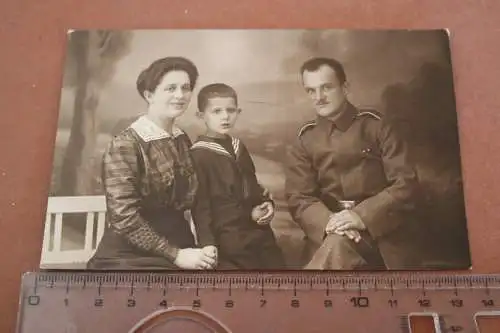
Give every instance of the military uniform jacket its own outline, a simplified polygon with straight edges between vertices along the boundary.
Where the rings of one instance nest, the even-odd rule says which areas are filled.
[[[206,136],[200,136],[192,146],[191,151],[199,185],[192,211],[194,222],[197,230],[198,240],[201,246],[210,245],[217,245],[221,239],[234,238],[230,241],[237,246],[244,247],[253,242],[258,242],[259,237],[271,231],[270,226],[259,226],[251,217],[251,211],[254,206],[271,200],[257,181],[254,164],[247,149],[238,138],[228,138],[232,147],[230,152],[215,140]]]
[[[391,241],[397,243],[406,242],[401,235],[413,236],[404,233],[394,236],[401,225],[408,221],[409,213],[414,209],[413,200],[416,189],[416,172],[410,163],[408,149],[404,142],[400,140],[391,126],[377,112],[370,110],[359,110],[346,101],[339,119],[334,122],[324,117],[320,117],[303,125],[300,129],[295,142],[288,152],[286,171],[286,195],[290,211],[293,217],[302,227],[308,240],[318,246],[322,243],[325,228],[331,213],[340,210],[339,200],[353,200],[356,204],[353,209],[361,218],[373,238],[378,242],[382,255],[389,256],[388,251],[397,256],[394,248],[389,250]]]

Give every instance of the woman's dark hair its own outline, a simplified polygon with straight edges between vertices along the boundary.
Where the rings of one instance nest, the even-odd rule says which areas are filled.
[[[312,72],[316,71],[323,65],[328,66],[333,69],[335,73],[340,84],[344,84],[346,81],[346,74],[343,65],[338,61],[336,59],[330,58],[316,57],[318,58],[313,58],[306,61],[301,67],[300,73],[302,77],[305,71]]]
[[[191,91],[194,89],[199,74],[196,66],[190,60],[183,57],[165,57],[155,61],[147,68],[142,71],[138,76],[136,84],[139,93],[144,99],[144,92],[147,91],[153,92],[167,73],[171,71],[184,71],[189,75]]]

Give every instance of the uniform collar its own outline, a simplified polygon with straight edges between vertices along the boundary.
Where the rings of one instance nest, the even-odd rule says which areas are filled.
[[[352,124],[358,113],[358,111],[349,101],[345,101],[340,108],[341,108],[341,112],[339,116],[336,120],[332,120],[331,118],[327,117],[318,116],[317,122],[320,126],[324,126],[333,129],[333,125],[334,126],[344,133]]]
[[[179,127],[174,126],[172,130],[172,134],[169,133],[152,121],[146,116],[144,115],[140,117],[133,123],[129,126],[146,142],[174,137],[175,138],[183,134],[183,132]]]

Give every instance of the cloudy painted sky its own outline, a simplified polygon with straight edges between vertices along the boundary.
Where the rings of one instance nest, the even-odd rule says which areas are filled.
[[[248,127],[268,122],[294,120],[298,122],[304,120],[304,115],[296,112],[311,112],[307,98],[301,89],[298,79],[298,71],[301,64],[311,56],[324,56],[335,57],[344,63],[350,85],[350,98],[357,106],[377,106],[380,102],[380,97],[387,85],[411,80],[424,62],[446,62],[446,41],[439,32],[314,30],[134,30],[130,52],[118,62],[114,76],[102,92],[97,114],[107,120],[144,112],[145,106],[135,89],[137,75],[154,60],[167,56],[184,56],[192,60],[199,68],[200,78],[195,93],[204,85],[214,82],[225,82],[238,88],[242,102],[256,102],[268,105],[266,116],[270,118],[250,116],[248,112],[242,122],[248,121]],[[73,96],[71,87],[63,90],[61,117],[71,117]],[[182,117],[185,122],[196,123],[192,110]],[[288,110],[295,105],[295,111],[283,118],[283,110]],[[259,104],[246,104],[247,109],[257,108]],[[196,108],[195,103],[191,103],[191,109]]]
[[[281,67],[283,59],[293,53],[297,47],[300,35],[299,31],[276,31],[271,34],[267,31],[237,30],[201,30],[167,31],[139,31],[134,33],[132,44],[132,52],[122,60],[117,68],[115,80],[126,82],[134,82],[141,69],[148,66],[151,62],[161,57],[175,55],[188,57],[196,64],[200,72],[200,86],[215,81],[220,81],[235,84],[283,79],[283,71]]]
[[[347,70],[358,77],[358,73],[363,72],[368,76],[374,73],[380,73],[380,81],[403,76],[414,69],[412,62],[427,60],[441,60],[443,46],[440,42],[438,33],[410,33],[403,31],[390,33],[370,31],[327,30],[321,31],[286,30],[145,30],[134,32],[131,53],[123,58],[118,65],[115,80],[125,82],[134,82],[140,70],[158,58],[170,55],[184,56],[193,60],[200,69],[200,86],[217,80],[234,84],[254,82],[296,79],[296,74],[292,69],[284,70],[284,62],[292,57],[291,65],[299,66],[302,61],[313,55],[320,55],[336,57],[346,63]],[[399,71],[399,75],[392,74]]]

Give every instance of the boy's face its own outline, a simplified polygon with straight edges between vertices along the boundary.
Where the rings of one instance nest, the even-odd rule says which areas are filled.
[[[234,126],[241,110],[237,106],[233,97],[213,97],[209,99],[204,112],[198,112],[198,116],[204,120],[209,134],[216,135],[226,135]]]

